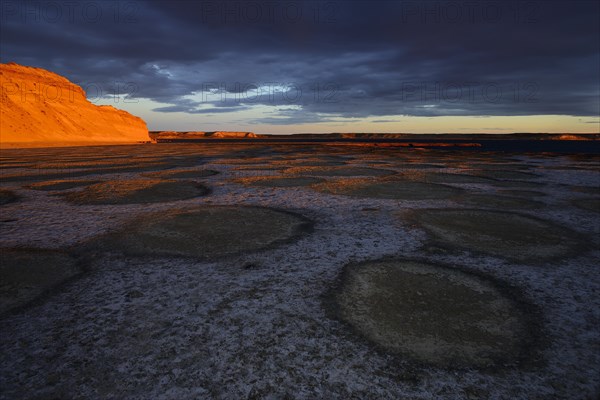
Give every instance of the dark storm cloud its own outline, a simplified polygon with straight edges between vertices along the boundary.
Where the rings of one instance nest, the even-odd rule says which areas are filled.
[[[159,112],[214,113],[234,112],[262,105],[273,106],[275,114],[253,121],[276,124],[318,122],[371,116],[408,115],[432,116],[453,115],[524,115],[551,114],[597,116],[600,111],[600,57],[599,4],[593,1],[395,1],[348,2],[324,1],[228,1],[46,1],[27,2],[6,0],[1,3],[1,62],[13,61],[53,70],[84,86],[91,97],[117,93],[152,100],[165,105],[154,109]]]

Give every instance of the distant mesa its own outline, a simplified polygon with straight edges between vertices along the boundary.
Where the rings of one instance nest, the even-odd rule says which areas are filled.
[[[587,137],[582,135],[564,134],[558,136],[557,140],[594,140],[590,137]]]
[[[82,88],[63,77],[44,69],[24,66],[14,63],[0,64],[1,101],[0,114],[0,145],[21,144],[27,146],[60,144],[131,143],[149,140],[147,125],[142,119],[108,105],[98,106],[87,100],[85,92]]]
[[[414,147],[418,148],[427,147],[439,148],[444,147],[479,147],[490,146],[490,140],[493,146],[498,146],[502,149],[511,148],[507,143],[520,140],[531,141],[547,141],[551,142],[558,141],[578,141],[582,140],[595,141],[600,140],[600,134],[542,133],[527,133],[493,134],[488,133],[472,134],[453,134],[449,133],[429,134],[395,133],[366,133],[354,132],[275,134],[256,134],[252,132],[226,131],[150,131],[149,134],[152,140],[158,142],[201,141],[213,139],[249,139],[274,140],[280,142],[297,142],[304,141],[311,142],[315,141],[344,143],[353,145],[391,147]],[[498,142],[508,142],[503,144]]]
[[[149,133],[152,140],[175,139],[181,140],[182,139],[231,139],[254,138],[264,137],[264,135],[258,135],[253,132],[239,131],[163,131],[154,131]]]
[[[255,133],[251,132],[240,132],[220,131],[216,131],[214,132],[207,132],[205,133],[205,137],[223,138],[256,138],[257,136]]]

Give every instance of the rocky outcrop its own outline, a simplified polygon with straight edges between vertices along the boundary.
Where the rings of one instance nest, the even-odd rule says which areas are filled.
[[[110,106],[97,106],[87,100],[84,90],[64,77],[43,69],[23,66],[14,63],[0,64],[0,81],[1,85],[0,104],[0,144],[7,145],[13,143],[32,144],[81,143],[108,143],[149,141],[147,124],[140,118]]]

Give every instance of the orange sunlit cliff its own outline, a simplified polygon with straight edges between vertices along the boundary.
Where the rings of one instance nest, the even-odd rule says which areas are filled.
[[[1,85],[0,104],[0,144],[7,145],[18,143],[25,145],[48,144],[81,144],[130,142],[149,141],[147,124],[140,118],[110,106],[97,106],[87,100],[83,89],[61,76],[43,69],[23,66],[14,63],[0,64],[0,81]]]

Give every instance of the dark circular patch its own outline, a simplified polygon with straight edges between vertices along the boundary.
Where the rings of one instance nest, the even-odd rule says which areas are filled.
[[[78,204],[130,204],[164,202],[188,199],[208,194],[209,189],[202,185],[193,182],[169,180],[149,180],[136,179],[128,180],[108,181],[92,185],[85,188],[81,191],[63,194],[68,201]]]
[[[440,367],[481,368],[504,366],[518,363],[525,353],[532,340],[528,322],[529,317],[511,297],[506,295],[492,282],[484,278],[455,269],[408,260],[378,260],[345,266],[340,286],[335,289],[333,298],[338,316],[349,324],[364,337],[387,351],[405,356],[417,361]]]
[[[20,173],[10,174],[3,174],[0,181],[7,182],[33,181],[64,180],[91,175],[99,175],[142,172],[162,170],[167,167],[163,164],[153,164],[151,165],[138,165],[118,167],[95,168],[71,170],[67,168],[61,169],[53,169],[43,170],[29,169]]]
[[[548,221],[514,213],[486,210],[436,209],[415,210],[411,217],[437,240],[450,246],[463,248],[496,256],[523,262],[528,261],[532,262],[566,256],[581,247],[582,243],[577,233]]]
[[[492,184],[496,181],[485,177],[472,175],[468,174],[450,173],[428,173],[424,178],[427,182],[440,183],[456,183],[463,184],[461,183],[472,184]]]
[[[446,185],[411,181],[391,180],[379,181],[351,180],[347,182],[343,181],[325,183],[316,187],[317,190],[334,194],[339,194],[356,197],[387,199],[412,200],[425,200],[446,199],[458,195],[464,191],[461,189]]]
[[[347,176],[381,176],[392,175],[396,173],[396,171],[381,169],[363,167],[341,166],[335,167],[294,167],[286,169],[284,172],[290,174],[299,174],[317,176],[333,176],[331,177],[340,176],[342,177]]]
[[[508,189],[507,189],[502,189],[501,192],[503,194],[520,197],[526,198],[537,197],[545,196],[547,195],[543,192],[531,190]]]
[[[495,195],[479,194],[467,194],[459,199],[457,202],[471,206],[490,208],[507,209],[539,209],[545,207],[545,204],[541,202],[524,198]]]
[[[488,170],[480,171],[476,172],[476,175],[485,177],[487,178],[505,180],[524,180],[533,179],[539,177],[539,175],[532,173],[525,172],[512,170],[502,170],[490,169]]]
[[[2,279],[0,286],[0,314],[28,303],[49,289],[82,272],[77,265],[76,260],[66,254],[57,251],[43,250],[1,249],[0,254],[0,275]]]
[[[14,202],[18,200],[20,198],[14,192],[6,189],[0,189],[0,205],[2,205]]]
[[[285,161],[278,161],[273,164],[283,166],[287,168],[290,167],[320,167],[339,166],[346,165],[346,163],[342,161],[332,161],[324,159],[323,160],[315,159],[310,160],[296,161],[289,160]]]
[[[145,216],[133,222],[117,233],[110,234],[94,243],[102,248],[121,251],[127,254],[140,255],[165,255],[198,257],[205,259],[213,259],[225,256],[257,250],[290,240],[310,228],[311,223],[303,217],[292,213],[259,207],[219,206],[209,206],[197,209],[175,210],[170,212]]]
[[[53,180],[40,182],[33,184],[29,185],[28,188],[36,190],[50,191],[59,190],[66,190],[78,187],[87,186],[101,182],[97,180],[84,180],[66,179],[64,180]]]
[[[213,176],[220,173],[217,171],[206,169],[201,169],[199,170],[188,170],[162,171],[146,174],[143,176],[157,177],[161,177],[167,179],[195,179],[208,177]]]
[[[528,169],[528,165],[525,164],[517,160],[510,162],[475,162],[465,163],[465,166],[472,169],[486,170],[499,171],[497,170],[508,171],[516,171]]]
[[[235,170],[239,170],[241,171],[248,170],[275,170],[273,171],[281,170],[285,168],[286,167],[282,165],[266,164],[249,164],[251,165],[246,165],[238,166],[231,169]]]
[[[589,194],[596,195],[600,196],[600,186],[569,186],[570,190],[574,192]]]
[[[258,177],[244,178],[237,180],[240,182],[248,185],[266,187],[291,187],[308,186],[324,182],[324,179],[312,177],[303,177],[299,176],[295,177],[266,176],[264,177]]]
[[[577,199],[573,200],[573,204],[579,208],[583,209],[584,210],[600,213],[600,198],[587,198],[585,199]]]

